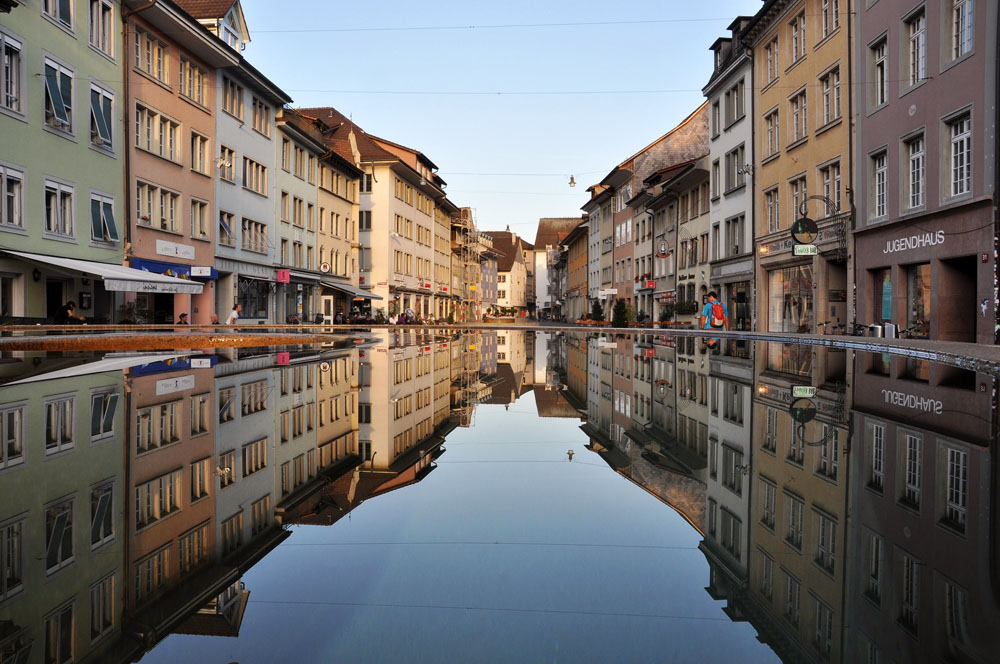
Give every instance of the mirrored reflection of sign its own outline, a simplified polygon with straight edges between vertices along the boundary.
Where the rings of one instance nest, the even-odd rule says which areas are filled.
[[[792,401],[789,407],[789,412],[793,420],[800,423],[806,423],[812,421],[815,417],[817,413],[817,409],[815,404],[811,399],[805,398],[800,398]]]
[[[817,387],[812,386],[792,386],[792,396],[796,398],[810,398],[815,396]]]

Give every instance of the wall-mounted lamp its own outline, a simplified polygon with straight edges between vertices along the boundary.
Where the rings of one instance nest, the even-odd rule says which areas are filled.
[[[41,273],[39,269],[35,268],[32,272],[32,278],[34,282],[39,282],[41,278]]]
[[[571,187],[575,187],[576,185],[575,179],[573,175],[570,176],[569,185]]]

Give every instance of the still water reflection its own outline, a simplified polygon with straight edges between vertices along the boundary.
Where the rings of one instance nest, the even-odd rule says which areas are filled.
[[[645,334],[614,338],[515,330],[451,336],[374,332],[366,343],[340,348],[218,350],[160,355],[63,356],[8,353],[0,369],[0,663],[235,661],[832,661],[996,661],[1000,648],[996,544],[993,377],[902,358],[804,346],[726,342],[710,350],[701,341]]]

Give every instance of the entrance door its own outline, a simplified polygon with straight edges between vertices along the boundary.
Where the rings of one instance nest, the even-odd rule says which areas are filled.
[[[59,310],[66,302],[65,291],[65,282],[58,280],[47,280],[46,285],[46,316],[53,319]]]
[[[321,310],[324,324],[332,324],[335,312],[334,305],[334,296],[325,295],[321,297]]]

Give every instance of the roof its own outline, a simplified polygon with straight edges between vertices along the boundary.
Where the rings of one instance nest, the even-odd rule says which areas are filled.
[[[573,405],[568,402],[562,392],[556,389],[546,389],[546,387],[541,385],[534,385],[533,389],[536,405],[536,409],[539,417],[543,417],[580,419],[580,414]]]
[[[548,246],[556,247],[561,243],[563,239],[581,223],[581,217],[565,217],[561,218],[540,218],[534,244],[534,248],[543,249]]]
[[[235,4],[237,0],[173,0],[179,7],[196,19],[221,18],[225,16],[229,9]]]
[[[524,242],[517,235],[509,231],[489,231],[488,233],[493,239],[493,247],[498,255],[497,262],[497,268],[498,272],[509,272],[517,260],[523,261],[519,250],[515,250],[515,246]]]
[[[326,124],[329,128],[325,135],[325,141],[328,147],[353,163],[355,162],[354,150],[351,144],[350,136],[353,130],[354,141],[361,159],[365,161],[398,161],[399,157],[381,147],[362,129],[351,120],[332,107],[308,107],[296,109],[301,113],[320,120]]]
[[[291,125],[308,137],[326,147],[329,151],[325,157],[336,163],[339,167],[343,168],[352,175],[359,176],[364,172],[355,166],[352,153],[346,157],[336,150],[332,149],[328,142],[327,137],[331,130],[329,126],[320,119],[302,113],[296,109],[282,109],[280,114],[287,124]]]

